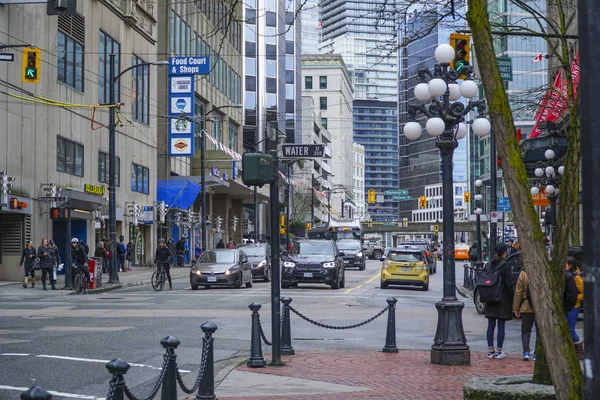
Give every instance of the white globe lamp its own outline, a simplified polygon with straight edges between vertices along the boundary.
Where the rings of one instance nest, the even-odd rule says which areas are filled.
[[[473,122],[472,127],[474,134],[479,137],[484,137],[488,135],[490,133],[491,129],[491,125],[489,121],[485,118],[476,118]]]
[[[539,188],[537,187],[533,187],[532,186],[531,191],[532,196],[537,196],[539,193]]]
[[[406,123],[403,130],[404,134],[408,140],[414,140],[418,139],[421,135],[422,131],[422,128],[420,124],[416,122],[410,122]]]
[[[477,215],[481,215],[483,212],[484,211],[480,208],[476,208],[475,211],[475,212]]]
[[[431,95],[429,91],[429,85],[426,83],[420,83],[415,86],[414,90],[414,94],[416,98],[420,101],[425,102],[431,99]]]
[[[544,154],[546,159],[550,160],[554,158],[555,156],[555,152],[551,149],[547,149]]]
[[[444,121],[440,118],[438,117],[434,117],[436,118],[431,118],[427,120],[426,127],[427,132],[432,136],[437,137],[443,134],[443,133],[445,129],[445,125]]]
[[[476,194],[478,195],[474,195],[476,196],[474,197],[476,201],[480,201],[483,200],[483,195],[479,194]]]
[[[541,168],[536,168],[534,172],[537,178],[538,177],[542,177],[544,174],[544,170]]]
[[[559,166],[558,169],[558,173],[561,175],[565,174],[564,173],[564,168],[566,167],[562,166]]]
[[[470,80],[464,80],[460,86],[460,91],[462,95],[466,98],[472,98],[476,96],[478,92],[478,87],[476,83],[474,81]]]
[[[466,124],[462,123],[459,123],[456,135],[456,139],[459,140],[463,139],[467,134],[467,128]]]
[[[555,174],[555,170],[554,167],[550,166],[547,166],[545,170],[546,175],[549,176],[549,177],[554,175]]]
[[[430,93],[432,97],[438,97],[442,96],[446,93],[447,89],[447,85],[445,81],[443,79],[437,78],[433,78],[428,84],[428,88]]]
[[[444,64],[450,64],[454,60],[455,54],[454,48],[448,44],[439,44],[434,53],[435,58],[439,63]]]
[[[452,83],[448,85],[449,89],[449,100],[452,101],[456,101],[460,99],[461,97],[460,87],[457,83]]]
[[[556,188],[552,185],[547,185],[546,188],[546,192],[551,195],[555,193],[556,192]]]

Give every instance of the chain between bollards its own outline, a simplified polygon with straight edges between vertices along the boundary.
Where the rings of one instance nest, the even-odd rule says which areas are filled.
[[[396,339],[395,316],[395,312],[397,299],[393,297],[387,299],[388,307],[388,317],[386,333],[386,342],[384,347],[382,351],[388,353],[397,353],[398,349],[396,345]]]

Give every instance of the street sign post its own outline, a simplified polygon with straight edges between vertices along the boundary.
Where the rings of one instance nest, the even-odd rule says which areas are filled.
[[[408,195],[408,190],[404,189],[400,189],[396,190],[387,190],[383,193],[386,195],[392,195],[390,196],[397,195]]]
[[[496,211],[492,211],[490,214],[492,224],[493,223],[497,223],[498,221],[498,212]]]
[[[497,64],[501,74],[501,76],[504,81],[512,81],[513,79],[512,66],[512,59],[509,57],[497,57]]]
[[[38,197],[38,201],[43,202],[56,202],[65,201],[68,199],[65,197],[59,197],[47,196],[45,197]]]
[[[14,53],[0,53],[0,61],[10,62],[14,62]]]
[[[283,158],[320,158],[324,156],[324,145],[320,144],[283,144],[282,147]]]
[[[376,197],[376,202],[379,203],[383,203],[385,202],[385,198],[384,195],[378,194]]]
[[[511,206],[509,201],[509,197],[498,197],[497,202],[497,211],[504,212],[512,212]]]

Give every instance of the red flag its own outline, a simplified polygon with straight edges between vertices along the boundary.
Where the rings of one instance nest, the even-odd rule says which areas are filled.
[[[322,22],[323,21],[319,22],[318,26],[317,26],[316,30],[322,29]]]
[[[533,58],[532,63],[539,62],[543,60],[544,56],[544,55],[545,54],[541,53],[539,54]]]

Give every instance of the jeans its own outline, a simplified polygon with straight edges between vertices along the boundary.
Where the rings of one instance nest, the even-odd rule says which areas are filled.
[[[505,326],[506,320],[491,318],[488,319],[487,338],[488,346],[490,349],[494,349],[494,332],[496,325],[496,321],[498,326],[497,339],[497,349],[501,350],[505,337]]]
[[[579,313],[580,312],[580,308],[573,308],[572,310],[567,313],[567,318],[569,330],[571,334],[574,343],[576,343],[580,341],[580,339],[577,333],[575,328]]]
[[[537,348],[537,341],[539,336],[537,323],[535,320],[535,314],[531,313],[521,313],[521,335],[522,341],[523,353],[531,353],[530,347],[530,343],[532,328],[535,324],[536,335],[536,339],[534,349]]]
[[[127,266],[126,268],[125,262],[126,260],[125,255],[120,255],[119,258],[119,269],[123,271],[123,272],[127,271]]]
[[[171,265],[168,263],[159,263],[158,266],[164,270],[170,286],[172,285],[171,277],[170,273],[170,269]]]

